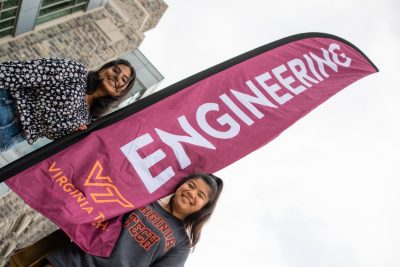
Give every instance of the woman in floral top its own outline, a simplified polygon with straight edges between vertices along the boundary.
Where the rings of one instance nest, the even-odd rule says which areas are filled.
[[[53,140],[61,137],[75,130],[85,130],[90,122],[104,114],[109,107],[123,96],[132,88],[136,75],[134,69],[128,61],[122,59],[118,59],[107,63],[98,70],[88,72],[85,66],[80,62],[57,58],[49,58],[22,62],[14,61],[0,63],[0,152],[9,149],[15,144],[25,140],[31,144],[41,137],[46,137]]]

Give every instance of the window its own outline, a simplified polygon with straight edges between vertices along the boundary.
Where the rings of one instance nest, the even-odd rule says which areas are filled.
[[[20,2],[20,0],[6,0],[0,2],[0,38],[10,35],[13,33],[19,6]]]
[[[39,15],[36,24],[41,24],[60,17],[71,14],[75,12],[84,10],[87,5],[88,0],[43,0],[42,4],[40,8]]]

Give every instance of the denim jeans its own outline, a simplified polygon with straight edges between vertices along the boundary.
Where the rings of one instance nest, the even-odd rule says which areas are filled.
[[[4,89],[0,89],[0,152],[7,150],[11,148],[16,144],[25,140],[21,126],[18,119],[14,102],[8,90]]]

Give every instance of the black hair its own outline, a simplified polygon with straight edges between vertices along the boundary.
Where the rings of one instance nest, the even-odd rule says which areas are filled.
[[[110,67],[117,65],[124,65],[130,68],[132,75],[129,79],[126,87],[121,93],[118,97],[108,96],[101,97],[94,99],[91,104],[89,112],[94,120],[100,117],[110,108],[113,103],[113,107],[115,107],[119,104],[119,100],[129,92],[133,86],[136,77],[136,73],[129,61],[122,59],[116,59],[105,64],[96,71],[89,71],[87,78],[87,85],[86,94],[90,95],[95,93],[101,85],[102,81],[100,78],[100,72]]]
[[[218,200],[223,188],[223,180],[220,178],[212,174],[201,173],[197,173],[189,176],[180,183],[177,188],[189,180],[194,179],[201,179],[207,183],[210,187],[212,191],[212,194],[207,204],[200,210],[194,213],[187,216],[184,220],[184,226],[189,235],[190,245],[193,249],[198,242],[200,238],[202,228],[211,216],[216,206]],[[173,212],[172,203],[174,198],[174,194],[170,199],[168,204],[172,215]]]

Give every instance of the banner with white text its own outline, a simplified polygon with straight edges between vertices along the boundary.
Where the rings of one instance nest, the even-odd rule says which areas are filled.
[[[96,122],[82,138],[75,134],[53,143],[36,154],[30,155],[15,164],[0,170],[0,177],[7,178],[6,184],[32,207],[53,221],[62,229],[84,250],[94,255],[105,256],[110,254],[121,230],[121,216],[129,211],[143,206],[173,192],[177,184],[187,175],[198,172],[213,173],[231,164],[266,144],[299,119],[342,89],[363,77],[378,71],[371,61],[355,46],[339,37],[320,33],[307,33],[288,37],[266,45],[222,63],[168,87]],[[140,236],[144,240],[149,237],[144,233]]]

